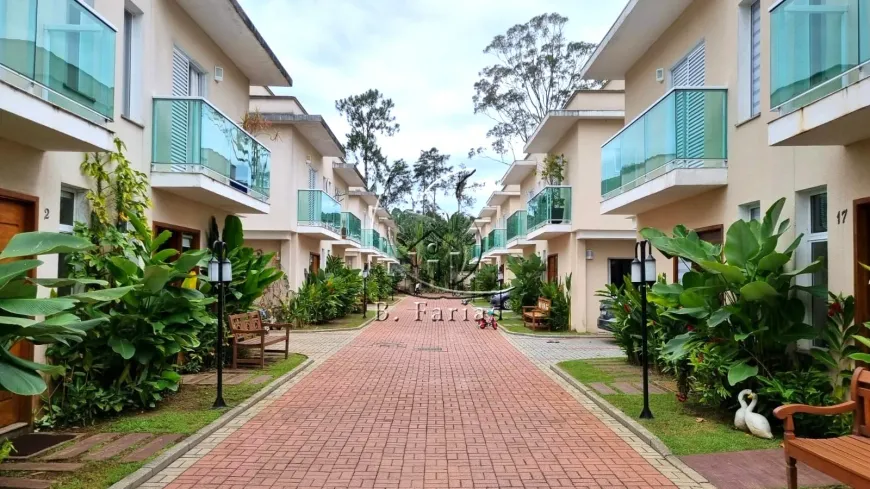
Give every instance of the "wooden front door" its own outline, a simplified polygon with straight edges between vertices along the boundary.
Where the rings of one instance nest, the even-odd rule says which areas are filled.
[[[863,264],[870,265],[870,198],[856,201],[854,207],[854,273],[855,305],[855,324],[862,324],[870,320],[870,282],[870,272],[860,265]]]
[[[309,269],[309,273],[316,273],[320,268],[320,255],[318,254],[311,253],[310,256]]]
[[[174,249],[181,253],[192,250],[200,249],[200,241],[201,235],[199,230],[190,228],[155,222],[154,225],[154,236],[160,235],[163,231],[168,231],[173,235],[159,248],[164,249]]]
[[[554,282],[558,280],[558,255],[549,255],[547,258],[547,278],[548,282]]]
[[[0,191],[0,250],[4,249],[11,238],[17,233],[35,230],[35,219],[36,205],[35,200],[24,197],[9,196],[4,192]],[[29,422],[31,414],[31,398],[26,396],[17,396],[4,391],[0,391],[0,428],[19,422]],[[19,342],[12,346],[10,352],[17,356],[28,359],[32,359],[33,355],[32,343],[27,342]]]

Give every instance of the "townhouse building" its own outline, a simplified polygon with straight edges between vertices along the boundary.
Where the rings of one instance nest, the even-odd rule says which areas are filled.
[[[126,144],[126,155],[136,169],[148,174],[153,207],[148,213],[155,231],[172,230],[171,246],[181,250],[205,247],[207,230],[212,217],[222,224],[226,214],[267,214],[275,202],[270,177],[273,165],[271,150],[243,129],[240,123],[249,109],[249,86],[292,86],[291,78],[236,0],[202,1],[191,0],[0,0],[0,243],[1,249],[15,233],[27,231],[71,232],[74,222],[88,219],[84,193],[91,186],[79,169],[85,153],[113,150],[115,136]],[[33,399],[0,393],[0,429],[13,429],[30,420]],[[48,279],[65,273],[63,261],[48,255],[36,273]],[[20,342],[13,353],[40,361],[44,355],[41,349]]]
[[[721,243],[728,226],[737,219],[758,218],[777,198],[788,198],[783,215],[793,223],[782,242],[788,243],[802,233],[794,267],[824,257],[827,269],[814,274],[804,285],[826,285],[830,291],[856,295],[858,321],[869,321],[868,274],[859,264],[870,260],[868,237],[870,192],[868,98],[870,82],[865,79],[870,40],[864,0],[631,0],[584,67],[583,78],[625,80],[625,126],[614,133],[601,147],[600,212],[604,215],[636,216],[637,228],[655,227],[669,232],[674,225],[682,223],[710,242]],[[691,266],[656,255],[658,271],[676,282]],[[807,320],[819,326],[825,321],[826,301],[806,298]]]
[[[608,283],[621,283],[630,266],[634,252],[635,228],[633,219],[622,216],[603,216],[599,213],[600,145],[615,131],[622,127],[624,114],[623,84],[616,80],[600,90],[578,91],[568,101],[562,109],[550,112],[537,128],[525,146],[526,158],[511,163],[500,181],[502,188],[491,195],[477,219],[482,220],[481,245],[482,260],[502,266],[509,255],[526,256],[537,254],[546,264],[546,280],[565,282],[568,276],[572,277],[571,297],[572,301],[571,326],[575,331],[592,332],[597,331],[597,320],[600,314],[599,300],[594,294]],[[564,168],[561,181],[542,177],[546,157],[558,158]],[[512,278],[506,269],[506,282]]]

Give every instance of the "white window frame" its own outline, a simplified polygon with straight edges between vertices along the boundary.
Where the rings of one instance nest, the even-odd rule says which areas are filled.
[[[739,81],[738,100],[738,125],[760,116],[764,97],[763,90],[759,96],[759,103],[757,108],[753,107],[752,98],[753,84],[752,80],[754,72],[752,68],[752,45],[753,41],[752,32],[752,6],[758,4],[760,19],[763,28],[763,18],[764,14],[761,8],[760,0],[740,0],[738,7],[738,77]],[[759,88],[763,89],[763,83],[759,79]],[[761,56],[765,53],[760,45]],[[764,31],[761,35],[763,40]]]
[[[125,0],[124,15],[125,15],[123,40],[124,44],[123,62],[122,69],[124,73],[122,88],[122,98],[121,115],[133,121],[141,124],[142,118],[142,81],[144,77],[142,66],[143,54],[143,18],[144,12],[130,0]],[[131,18],[130,29],[127,33],[126,17],[129,13]]]
[[[751,201],[753,202],[748,202],[739,206],[739,218],[748,222],[751,221],[751,215],[753,209],[759,209],[759,220],[763,219],[763,215],[761,211],[761,205],[760,201]]]
[[[795,199],[795,220],[796,224],[795,237],[803,232],[804,236],[794,255],[794,266],[796,270],[811,264],[811,243],[828,241],[828,232],[813,233],[811,223],[811,197],[813,196],[827,193],[827,187],[821,186],[798,192]],[[804,319],[806,323],[812,325],[812,297],[806,293],[797,294],[805,305],[805,315]],[[803,286],[812,286],[812,274],[804,274],[795,277],[795,284]],[[811,349],[813,341],[809,340],[799,340],[798,347],[803,350]]]
[[[61,194],[59,194],[58,207],[58,232],[65,234],[73,234],[75,222],[86,222],[88,216],[82,212],[85,200],[86,191],[79,188],[66,185],[61,185]],[[73,225],[61,224],[60,221],[61,212],[60,209],[60,198],[63,193],[70,193],[73,197]]]
[[[706,39],[703,38],[684,54],[680,59],[673,63],[668,71],[668,83],[670,88],[686,87],[690,85],[676,85],[674,82],[674,71],[687,61],[699,48],[703,46],[705,53],[704,65],[705,81],[701,86],[706,85]]]

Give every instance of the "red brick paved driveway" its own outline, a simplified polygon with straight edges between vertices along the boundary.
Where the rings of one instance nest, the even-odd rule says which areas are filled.
[[[511,345],[498,331],[477,329],[471,322],[446,322],[414,321],[413,300],[407,299],[397,308],[400,320],[375,323],[183,473],[167,487],[176,488],[374,488],[511,488],[580,487],[584,488],[677,487]],[[460,307],[456,301],[429,302],[429,306]]]

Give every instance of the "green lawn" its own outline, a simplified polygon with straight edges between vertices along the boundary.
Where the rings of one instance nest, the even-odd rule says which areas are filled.
[[[262,389],[271,381],[287,373],[305,361],[307,357],[300,354],[291,354],[289,358],[269,365],[262,371],[252,369],[252,378],[262,374],[270,375],[271,380],[261,384],[224,385],[224,399],[230,407],[216,410],[211,407],[215,398],[215,386],[183,385],[179,392],[169,397],[154,410],[140,413],[130,412],[112,420],[108,420],[83,431],[90,432],[113,432],[122,433],[145,432],[154,434],[171,433],[192,434],[215,420],[231,408],[236,406]],[[70,474],[58,473],[48,474],[44,477],[57,480],[51,489],[89,489],[106,488],[138,469],[150,460],[142,462],[124,463],[119,461],[126,452],[110,460],[99,462],[88,462],[82,470]],[[34,476],[19,472],[0,472],[0,476]]]
[[[303,326],[302,331],[321,330],[346,329],[359,327],[359,326],[375,317],[375,310],[369,310],[365,318],[362,317],[362,312],[356,313],[356,312],[342,318],[328,321],[322,324]]]
[[[620,394],[600,396],[637,421],[660,439],[677,455],[684,455],[762,449],[779,448],[781,439],[764,440],[739,431],[733,428],[733,416],[690,403],[679,403],[673,393],[650,394],[650,407],[655,419],[642,421],[638,417],[643,405],[643,396]],[[580,382],[586,384],[600,382],[607,384],[618,381],[632,380],[637,381],[640,377],[640,369],[626,364],[621,365],[611,359],[603,360],[562,362],[558,365]]]

